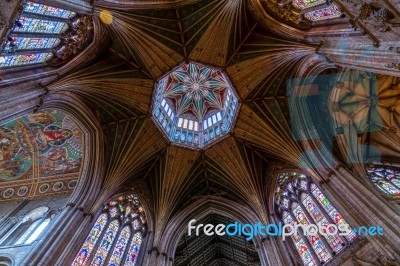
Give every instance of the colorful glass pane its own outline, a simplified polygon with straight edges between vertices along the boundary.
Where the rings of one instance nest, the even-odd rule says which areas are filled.
[[[123,228],[123,229],[114,248],[111,258],[110,258],[108,266],[117,266],[121,264],[121,261],[123,256],[130,237],[130,228],[127,226]]]
[[[318,222],[324,217],[320,210],[313,200],[310,197],[310,196],[304,193],[303,193],[301,197],[303,205],[304,205],[312,218],[316,223]]]
[[[48,20],[44,20],[33,18],[25,17],[21,17],[19,21],[21,22],[23,26],[21,27],[16,27],[14,28],[14,32],[25,32],[38,33],[59,34],[65,32],[68,28],[67,24],[63,22],[52,21]]]
[[[31,38],[13,37],[13,43],[17,46],[15,46],[14,50],[22,50],[41,49],[50,49],[55,47],[59,45],[61,41],[57,38]],[[5,47],[5,51],[10,51],[14,48],[13,47],[12,48],[9,42]]]
[[[118,209],[116,207],[112,207],[114,208],[111,208],[110,213],[111,217],[116,217],[118,214]]]
[[[88,259],[102,232],[106,224],[108,219],[106,214],[101,214],[103,215],[100,215],[95,224],[92,228],[83,245],[80,251],[77,255],[74,261],[71,266],[80,266],[85,265],[85,264]]]
[[[172,142],[186,146],[196,148],[202,148],[210,143],[226,134],[230,130],[236,114],[236,110],[238,106],[238,100],[231,86],[225,73],[221,70],[192,62],[182,64],[170,72],[157,83],[152,112],[156,122],[160,128]]]
[[[313,184],[310,187],[313,195],[325,210],[334,222],[334,223],[338,225],[341,224],[347,224],[347,223],[341,215],[333,206],[330,202],[316,186],[317,185]],[[351,241],[357,238],[356,234],[352,231],[350,234],[345,237],[350,241]],[[350,226],[347,227],[351,230]]]
[[[29,1],[24,5],[24,7],[23,11],[25,12],[38,14],[43,15],[69,19],[74,17],[77,13],[70,11],[41,4]]]
[[[110,223],[109,227],[108,227],[104,236],[90,265],[93,266],[100,266],[104,265],[105,261],[113,243],[119,227],[119,223],[116,219],[114,221]]]
[[[304,15],[305,18],[311,21],[318,21],[325,20],[329,19],[336,18],[340,17],[342,13],[340,9],[336,4],[333,4],[329,6],[328,7],[312,11],[306,12]]]
[[[325,4],[326,2],[326,0],[294,0],[292,3],[294,7],[298,8],[299,9],[304,9],[319,5]]]
[[[400,171],[393,169],[385,167],[379,167],[377,168],[367,168],[367,172],[372,182],[380,189],[387,194],[397,197],[400,196]]]
[[[18,66],[28,65],[40,63],[43,63],[47,61],[53,57],[53,53],[33,53],[29,54],[8,55],[4,55],[0,56],[0,68]]]
[[[320,261],[322,261],[325,263],[331,260],[333,258],[332,257],[324,244],[318,235],[312,236],[314,235],[306,235],[306,236]],[[300,224],[306,225],[310,224],[310,222],[301,208],[297,203],[292,203],[293,212],[297,220]]]
[[[312,256],[310,251],[300,235],[299,234],[295,234],[291,236],[291,237],[302,260],[304,264],[304,265],[311,266],[315,266],[317,265],[313,257]],[[294,227],[294,222],[290,215],[286,212],[284,212],[282,216],[284,224],[290,224]]]
[[[303,193],[301,197],[303,205],[304,205],[315,223],[316,224],[320,224],[324,226],[326,226],[329,224],[319,208],[315,203],[313,199],[308,195],[304,193]],[[334,251],[338,252],[343,249],[343,242],[340,237],[336,234],[334,235],[324,235],[324,236]],[[327,230],[323,230],[324,233],[327,233]],[[332,232],[333,228],[330,228],[330,232]]]
[[[133,266],[136,264],[140,249],[140,248],[142,241],[142,237],[140,233],[136,233],[133,237],[131,243],[130,248],[127,255],[124,266]]]

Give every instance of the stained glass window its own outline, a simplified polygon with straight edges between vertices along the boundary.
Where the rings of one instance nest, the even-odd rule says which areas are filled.
[[[369,177],[372,182],[381,190],[385,193],[395,198],[400,198],[400,171],[396,169],[388,167],[370,167],[366,169]]]
[[[77,255],[73,263],[71,264],[74,266],[78,266],[85,265],[92,251],[104,229],[108,219],[106,214],[101,214],[92,228],[83,245],[80,251]]]
[[[311,21],[320,21],[329,19],[336,18],[340,17],[342,13],[340,9],[340,7],[335,4],[331,4],[330,6],[312,11],[306,12],[304,15],[305,18]]]
[[[64,32],[68,29],[68,25],[64,22],[47,20],[27,17],[22,16],[19,20],[22,24],[22,27],[15,27],[14,32],[19,32],[40,33],[54,33],[59,34]]]
[[[105,261],[113,243],[119,228],[119,222],[118,220],[114,220],[108,227],[100,243],[100,245],[90,265],[97,266],[101,266],[105,264]]]
[[[23,65],[42,63],[52,58],[54,54],[50,53],[33,53],[29,54],[11,55],[8,55],[0,56],[0,68],[3,67],[9,67]]]
[[[312,256],[310,251],[300,235],[296,234],[291,236],[292,239],[295,244],[295,245],[304,264],[304,265],[311,266],[316,266],[317,264]],[[285,224],[290,224],[294,226],[294,222],[289,213],[285,211],[284,211],[282,215],[282,219]]]
[[[319,5],[325,4],[326,2],[326,0],[294,0],[292,3],[294,7],[298,8],[299,9],[304,9]]]
[[[319,236],[307,235],[306,237],[309,241],[314,250],[318,257],[321,262],[326,262],[330,260],[332,258],[323,242],[321,240]],[[292,204],[293,213],[297,219],[298,223],[305,225],[309,225],[310,223],[306,215],[302,210],[299,204],[295,203]]]
[[[129,241],[130,233],[131,231],[129,226],[126,226],[122,231],[114,248],[114,250],[111,257],[108,265],[111,266],[116,266],[120,264],[121,260],[127,246],[127,244]]]
[[[319,208],[311,198],[310,196],[305,193],[303,193],[301,197],[302,203],[303,203],[315,224],[319,224],[319,223],[326,226],[329,224],[327,220]],[[342,241],[338,235],[326,235],[324,236],[332,248],[335,252],[338,252],[343,249],[344,245],[343,241]]]
[[[105,204],[103,212],[99,217],[86,239],[80,251],[71,266],[80,266],[87,265],[89,261],[91,265],[99,266],[106,265],[113,266],[122,265],[135,265],[140,248],[142,239],[142,234],[146,235],[146,219],[144,214],[144,210],[141,206],[137,195],[130,195],[126,196],[121,196]],[[127,261],[124,264],[123,260]]]
[[[59,8],[49,6],[29,1],[24,5],[24,7],[23,11],[25,12],[43,15],[61,18],[65,18],[68,19],[72,18],[77,15],[76,14],[75,12],[70,11]]]
[[[306,175],[293,172],[281,174],[278,178],[278,184],[275,194],[275,202],[278,213],[280,214],[284,223],[293,225],[295,221],[299,224],[309,225],[310,224],[319,224],[326,227],[329,224],[346,224],[350,230],[352,229],[321,191]],[[317,261],[322,264],[331,261],[334,256],[344,250],[346,243],[354,241],[357,237],[354,231],[344,237],[338,234],[332,235],[326,235],[328,229],[331,233],[335,228],[329,227],[329,229],[325,228],[322,235],[319,231],[316,235],[306,234],[299,234],[291,236],[295,246],[305,266],[306,265],[317,265]]]
[[[49,49],[53,48],[59,45],[61,41],[57,38],[38,38],[18,37],[13,37],[12,40],[12,45],[11,42],[7,43],[5,47],[5,51],[11,51],[12,49],[25,50]]]
[[[71,37],[74,43],[79,40],[77,30],[79,26],[79,22],[85,20],[81,18],[72,21],[70,20],[78,15],[75,12],[31,1],[27,1],[24,5],[23,10],[16,19],[12,29],[6,37],[5,41],[0,48],[0,68],[12,67],[29,65],[42,63],[46,63],[55,56],[59,58],[64,59],[72,53],[67,53],[68,49],[66,49],[71,43]],[[63,47],[59,47],[62,43],[61,38],[67,39]],[[46,51],[55,48],[58,52]],[[34,37],[29,35],[36,35],[40,33],[40,36]]]

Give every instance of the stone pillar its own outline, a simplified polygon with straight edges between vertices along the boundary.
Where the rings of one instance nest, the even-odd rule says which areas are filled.
[[[381,226],[383,229],[383,236],[367,236],[368,241],[385,257],[389,260],[399,260],[400,248],[399,244],[400,240],[400,216],[381,199],[373,193],[349,172],[343,168],[339,168],[330,178],[329,182],[322,185],[323,191],[327,197],[344,217],[353,227],[362,226]]]
[[[40,240],[21,264],[21,265],[63,265],[65,261],[64,257],[66,253],[70,254],[72,252],[67,248],[73,235],[74,237],[81,227],[87,225],[82,221],[83,213],[74,208],[67,206],[56,219],[51,227],[47,231],[45,235]],[[61,264],[55,261],[62,261]],[[65,252],[60,254],[60,250]]]

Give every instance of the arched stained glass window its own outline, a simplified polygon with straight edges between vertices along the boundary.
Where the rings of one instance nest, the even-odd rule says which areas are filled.
[[[81,249],[75,258],[72,266],[94,265],[98,266],[105,265],[110,265],[114,266],[121,265],[135,265],[141,244],[142,238],[146,233],[146,220],[143,209],[137,196],[135,195],[128,195],[119,197],[105,205],[103,212],[97,220],[86,239]]]
[[[378,167],[368,167],[366,170],[370,179],[380,190],[389,195],[395,198],[400,198],[400,171],[394,168],[383,166]]]
[[[64,18],[68,19],[72,18],[77,15],[76,14],[75,12],[70,11],[41,4],[30,1],[28,1],[24,6],[24,11],[30,13],[43,15],[55,17]]]
[[[304,14],[304,18],[305,18],[311,21],[320,21],[335,18],[339,18],[343,12],[339,9],[341,8],[335,4],[332,4],[327,7],[307,12]]]
[[[306,175],[294,172],[281,174],[278,178],[278,183],[275,195],[275,202],[277,210],[284,224],[290,224],[294,225],[295,222],[302,225],[317,224],[323,225],[334,224],[338,225],[347,223],[321,191]],[[314,235],[306,234],[299,228],[300,234],[290,236],[304,265],[315,265],[327,263],[333,259],[335,255],[344,250],[346,245],[357,238],[356,234],[352,232],[346,236],[340,236],[339,234],[331,235],[326,234],[327,230],[332,230],[329,232],[334,232],[334,228],[330,227],[326,228]],[[350,226],[346,226],[351,230]]]
[[[63,61],[84,48],[91,39],[93,35],[93,23],[89,16],[80,16],[75,12],[30,1],[26,1],[21,12],[7,31],[5,42],[1,44],[0,51],[0,68],[4,68],[31,65],[35,64],[54,63]]]
[[[329,3],[325,0],[292,0],[291,3],[294,8],[297,9],[296,13],[303,14],[305,20],[312,21],[310,22],[322,21],[341,17],[343,13],[338,5],[334,3]]]

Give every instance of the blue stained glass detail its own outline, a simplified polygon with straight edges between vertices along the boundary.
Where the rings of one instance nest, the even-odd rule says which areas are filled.
[[[203,65],[198,63],[191,62],[182,64],[170,72],[157,83],[155,94],[153,101],[153,115],[154,121],[165,134],[173,143],[190,148],[205,148],[206,145],[210,145],[223,137],[231,129],[236,116],[236,110],[238,106],[238,99],[225,73],[221,70]]]
[[[19,51],[17,50],[46,49],[50,49],[55,47],[59,45],[61,41],[57,38],[29,38],[17,37],[13,37],[13,43],[16,45],[14,49],[10,42],[6,44],[5,51],[10,51],[13,49]]]
[[[15,27],[14,30],[16,32],[25,32],[40,33],[59,34],[64,32],[68,29],[68,25],[66,24],[67,23],[54,21],[37,19],[35,18],[21,17],[20,20],[21,24],[22,22],[22,27]]]
[[[0,68],[18,66],[28,65],[40,63],[43,63],[47,61],[53,57],[53,53],[34,53],[30,54],[10,55],[6,55],[0,56]]]
[[[49,6],[29,1],[24,5],[24,7],[23,11],[25,12],[38,14],[43,15],[56,17],[69,19],[75,17],[77,13],[70,11],[66,10]]]
[[[130,248],[127,255],[124,266],[133,266],[136,264],[138,255],[139,255],[140,248],[142,241],[142,237],[140,233],[136,233],[133,237]]]

